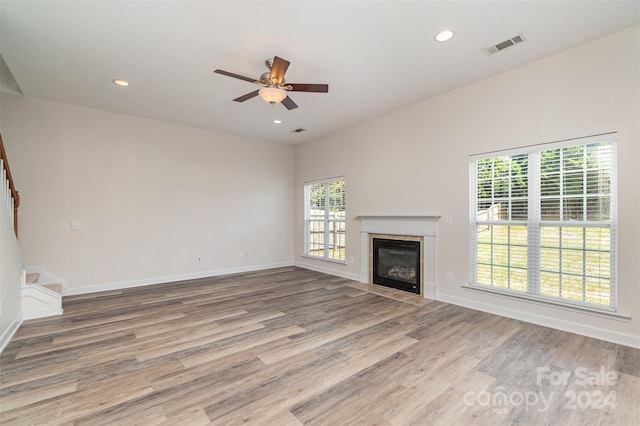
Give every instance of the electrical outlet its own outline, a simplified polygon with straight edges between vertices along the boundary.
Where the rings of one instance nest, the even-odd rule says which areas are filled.
[[[264,249],[261,250],[261,255],[262,257],[266,257],[266,250]]]
[[[239,251],[239,258],[246,259],[248,258],[248,253],[244,251],[240,250],[242,251]]]
[[[447,272],[446,276],[446,280],[450,282],[453,282],[454,280],[454,276],[452,272]]]
[[[352,255],[350,258],[350,263],[353,263],[351,264],[355,263],[355,259]]]
[[[139,268],[144,269],[146,268],[146,261],[144,260],[140,260],[139,263]]]

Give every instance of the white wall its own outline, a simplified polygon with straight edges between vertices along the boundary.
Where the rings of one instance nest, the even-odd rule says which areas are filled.
[[[4,349],[22,321],[21,302],[21,285],[22,259],[20,249],[13,230],[13,223],[9,220],[8,209],[4,206],[0,206],[0,353]]]
[[[195,277],[288,264],[292,262],[293,170],[293,148],[289,146],[65,104],[3,93],[1,98],[2,134],[16,184],[21,195],[19,218],[20,243],[26,266],[41,266],[68,281],[67,294]],[[80,223],[80,230],[71,230],[71,221]],[[139,260],[146,261],[146,270],[139,267]],[[247,253],[249,258],[239,258],[239,251]]]
[[[438,221],[437,275],[439,299],[444,300],[631,345],[640,346],[640,205],[639,147],[640,143],[639,27],[634,27],[401,109],[295,148],[295,221],[294,250],[296,263],[356,279],[359,268],[360,251],[358,215],[451,215],[453,224]],[[618,262],[619,313],[632,316],[630,321],[596,316],[464,290],[461,286],[469,281],[468,218],[468,156],[473,154],[608,132],[619,131],[619,199]],[[347,259],[354,258],[356,263],[340,265],[303,258],[303,182],[340,175],[346,176],[347,202]],[[446,272],[454,273],[455,283],[445,282]]]

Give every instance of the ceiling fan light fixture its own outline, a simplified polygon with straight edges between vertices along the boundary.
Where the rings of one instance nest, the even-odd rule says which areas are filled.
[[[259,90],[259,94],[262,99],[267,102],[271,104],[275,104],[281,102],[288,96],[285,90],[273,87],[266,87]]]

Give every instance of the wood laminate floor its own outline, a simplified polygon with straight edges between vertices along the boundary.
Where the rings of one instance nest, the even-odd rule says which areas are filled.
[[[427,303],[422,306],[374,294],[355,282],[315,272],[292,267],[64,298],[64,316],[25,322],[0,357],[0,424],[6,425],[61,424],[95,425],[170,424],[174,425],[243,424],[391,425],[540,424],[640,424],[640,350],[438,302]]]

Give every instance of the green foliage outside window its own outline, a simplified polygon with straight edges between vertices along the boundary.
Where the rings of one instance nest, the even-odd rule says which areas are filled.
[[[612,276],[614,262],[613,243],[614,235],[611,228],[612,196],[612,145],[609,141],[533,151],[533,156],[528,153],[481,158],[475,161],[475,193],[474,276],[474,284],[603,306],[615,306],[615,288]],[[534,182],[539,183],[539,188],[530,187]],[[531,212],[529,206],[536,206]]]

